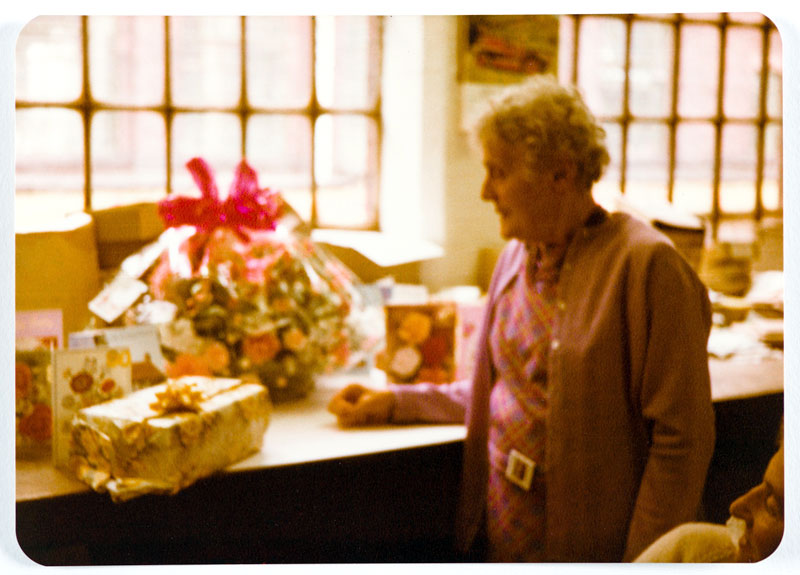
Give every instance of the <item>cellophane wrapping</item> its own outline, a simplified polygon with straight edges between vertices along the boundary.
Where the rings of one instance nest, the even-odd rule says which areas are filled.
[[[188,164],[203,194],[203,198],[169,198],[160,204],[161,215],[168,227],[158,242],[160,254],[152,267],[142,277],[148,292],[123,316],[124,323],[159,323],[167,376],[196,375],[230,377],[255,375],[269,390],[273,403],[302,398],[313,389],[316,375],[357,363],[363,339],[360,327],[362,309],[356,276],[329,252],[311,240],[307,228],[276,191],[258,188],[255,172],[242,161],[226,201],[219,199],[209,167],[197,158]]]

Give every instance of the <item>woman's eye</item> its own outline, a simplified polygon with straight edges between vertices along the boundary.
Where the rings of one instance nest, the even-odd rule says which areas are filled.
[[[783,516],[782,510],[782,506],[777,500],[774,496],[767,497],[765,506],[769,514],[775,517],[779,518]]]

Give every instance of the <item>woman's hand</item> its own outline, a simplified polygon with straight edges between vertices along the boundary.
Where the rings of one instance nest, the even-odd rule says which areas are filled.
[[[380,391],[372,389],[354,383],[348,385],[337,393],[328,404],[328,411],[337,416],[339,426],[344,427],[352,427],[385,424],[390,422],[396,400],[394,394],[390,391]]]

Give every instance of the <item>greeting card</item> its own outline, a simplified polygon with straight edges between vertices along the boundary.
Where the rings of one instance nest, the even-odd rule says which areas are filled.
[[[450,301],[420,305],[391,304],[385,306],[386,318],[386,357],[381,360],[381,365],[387,373],[389,381],[396,383],[410,383],[421,382],[444,383],[453,381],[456,367],[455,362],[457,309],[455,304]]]
[[[52,428],[52,403],[51,398],[52,376],[52,352],[44,349],[16,352],[15,373],[16,454],[16,458],[25,459],[37,458],[47,454],[51,448]]]
[[[15,319],[15,337],[16,341],[15,348],[24,351],[38,349],[50,350],[63,347],[63,313],[61,309],[43,309],[41,310],[31,310],[17,311]]]
[[[80,409],[126,395],[132,391],[131,376],[131,352],[126,348],[105,348],[56,350],[53,356],[53,372],[54,376],[53,395],[54,418],[53,423],[53,462],[58,467],[66,467],[69,454],[69,444],[73,417]]]
[[[130,351],[133,389],[136,390],[163,382],[166,378],[165,371],[165,359],[162,353],[158,326],[152,325],[134,325],[117,328],[105,328],[71,333],[68,337],[68,348],[73,349],[89,349],[99,347],[126,348]]]

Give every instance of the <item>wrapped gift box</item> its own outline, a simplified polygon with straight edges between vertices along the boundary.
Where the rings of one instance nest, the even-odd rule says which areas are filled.
[[[192,376],[173,380],[135,392],[123,398],[81,409],[73,420],[70,466],[79,478],[97,491],[108,491],[114,501],[122,501],[147,493],[173,493],[259,450],[270,419],[271,405],[267,391],[263,385],[230,378],[216,378]]]

